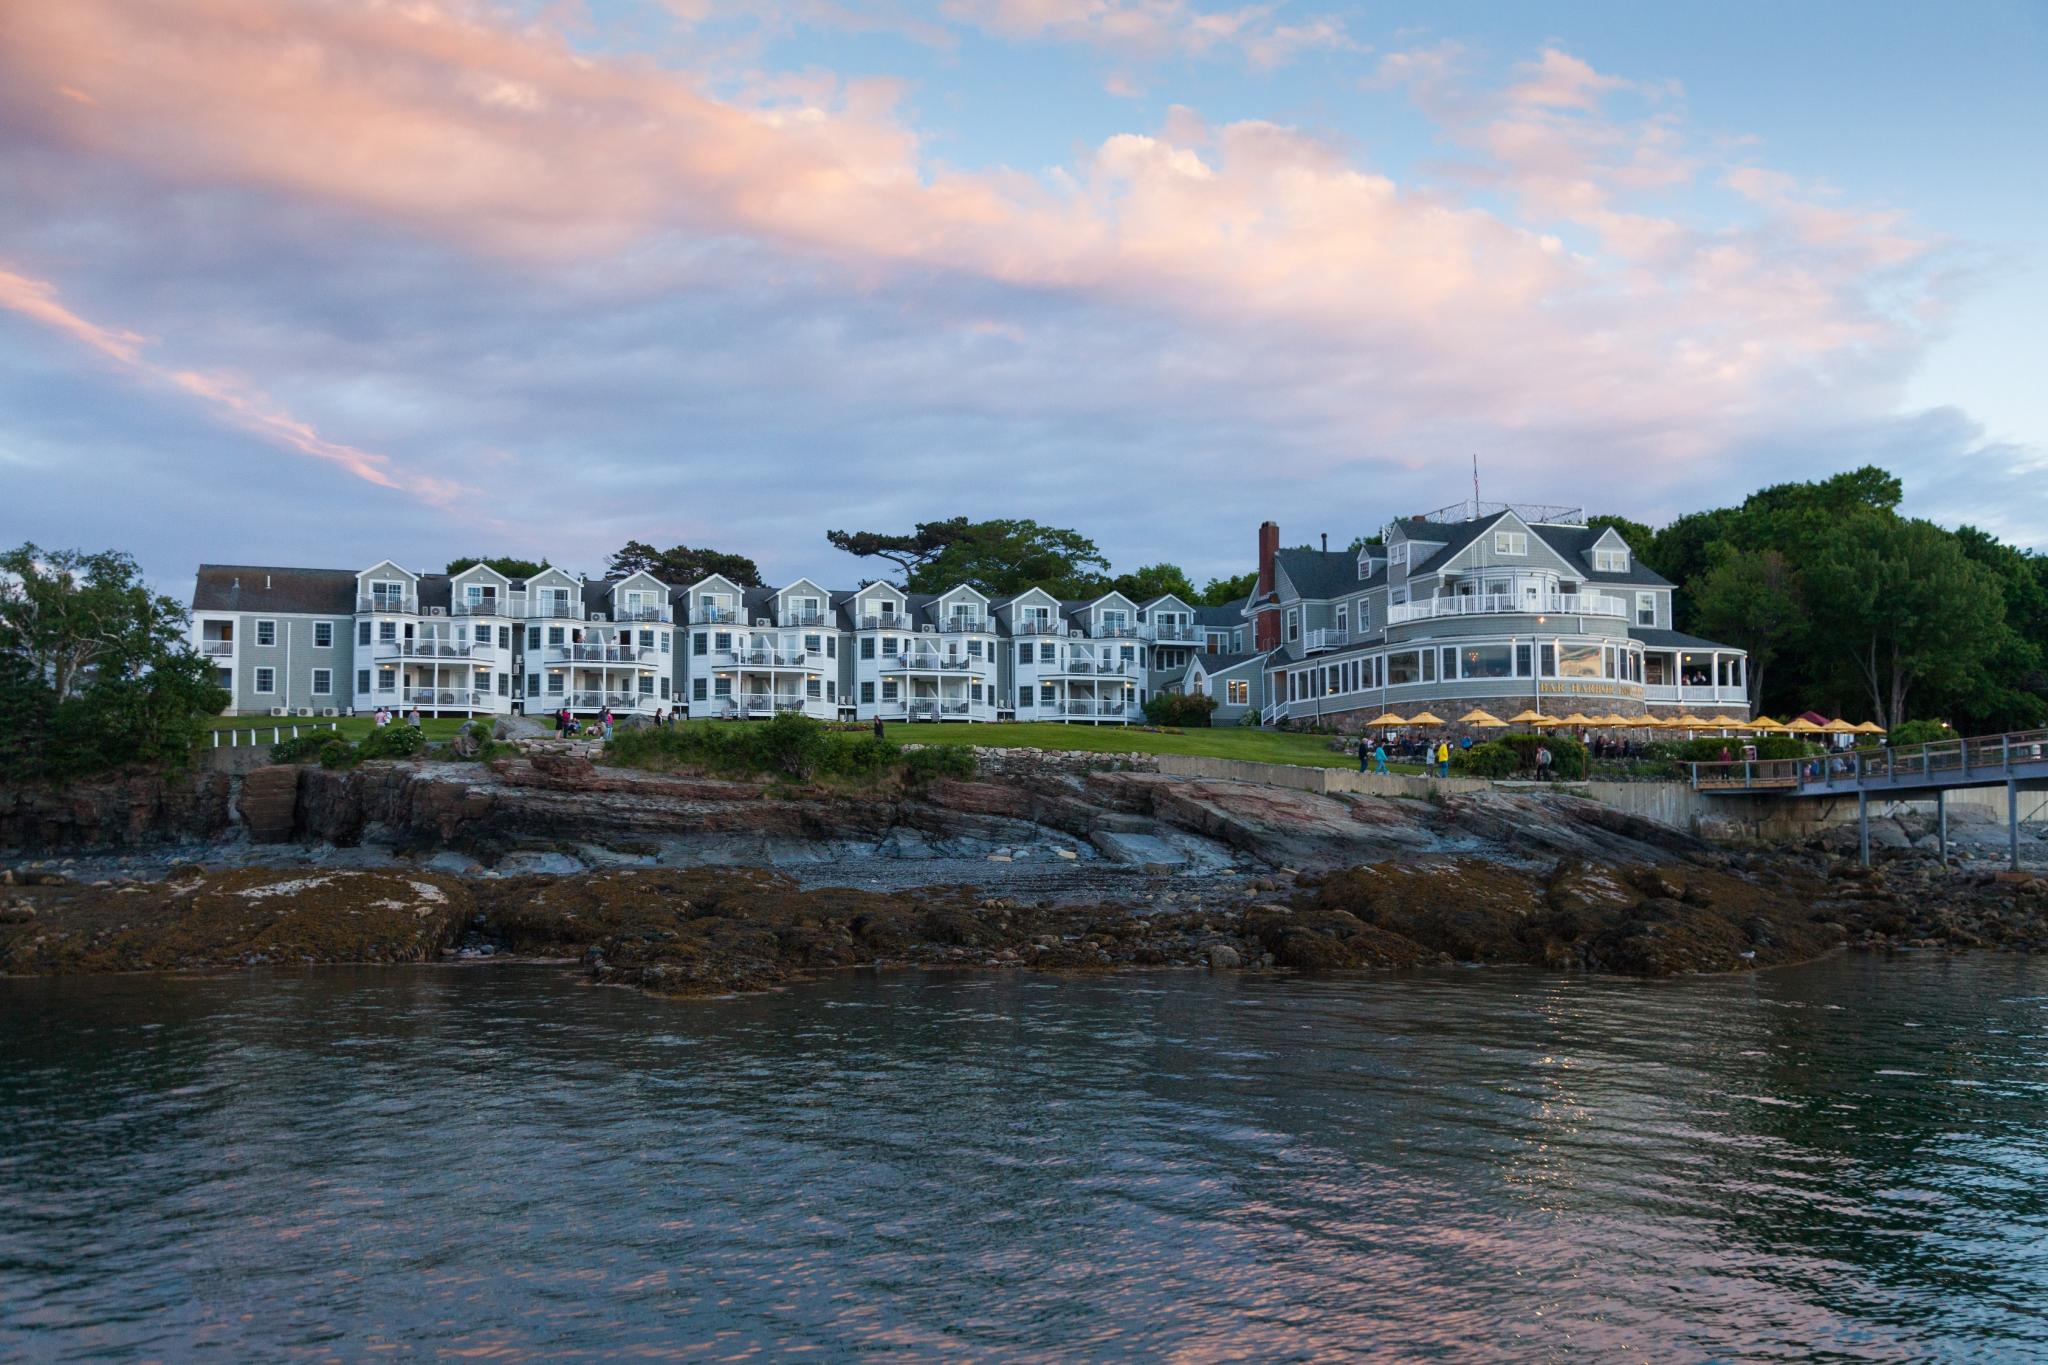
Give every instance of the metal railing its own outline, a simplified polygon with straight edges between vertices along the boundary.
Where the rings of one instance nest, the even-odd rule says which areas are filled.
[[[735,659],[739,665],[762,667],[789,667],[804,666],[808,659],[808,651],[787,651],[754,648],[735,652]]]
[[[1955,739],[1894,748],[1860,748],[1795,759],[1711,761],[1691,764],[1693,787],[1702,790],[1853,790],[1875,784],[1888,787],[1921,783],[1933,786],[1981,774],[1987,782],[1998,781],[2015,766],[2048,763],[2048,730],[2032,730],[1991,736]]]
[[[1088,633],[1091,638],[1106,639],[1141,639],[1146,631],[1144,627],[1132,624],[1102,624],[1095,627]]]
[[[741,613],[735,608],[714,608],[699,606],[690,609],[688,618],[690,624],[718,625],[723,624],[738,624],[741,620]]]
[[[1519,597],[1509,594],[1491,594],[1460,596],[1442,596],[1389,605],[1388,624],[1395,625],[1430,619],[1500,614],[1601,616],[1628,619],[1629,609],[1624,599],[1601,594],[1582,593]]]
[[[613,619],[620,622],[670,622],[672,615],[671,609],[665,606],[620,607],[613,612]]]
[[[416,596],[378,594],[358,598],[356,610],[363,613],[418,614],[418,600]]]
[[[986,633],[993,627],[987,618],[979,617],[947,617],[941,623],[942,630],[948,633]]]
[[[654,664],[657,651],[627,646],[583,644],[566,644],[547,647],[547,656],[550,662],[615,664],[644,666]]]
[[[401,704],[440,707],[459,706],[470,709],[491,704],[494,699],[491,693],[473,690],[428,688],[406,688],[398,691]],[[378,695],[386,695],[388,690],[380,689]]]
[[[1204,633],[1202,628],[1193,624],[1185,625],[1174,623],[1159,623],[1154,625],[1151,638],[1156,642],[1177,644],[1182,643],[1198,644],[1203,641]]]
[[[828,615],[821,611],[785,611],[780,614],[780,626],[785,627],[806,627],[824,625]]]
[[[1524,523],[1584,525],[1585,520],[1583,509],[1576,506],[1528,503],[1482,502],[1474,499],[1448,505],[1410,518],[1417,521],[1446,524],[1454,524],[1511,511]]]
[[[384,658],[467,659],[478,653],[495,653],[493,645],[448,642],[432,639],[416,639],[411,641],[379,641],[375,647],[375,656]]]
[[[458,616],[490,616],[509,615],[510,611],[495,599],[487,598],[477,602],[457,601],[450,606],[450,614]]]
[[[638,709],[643,703],[652,704],[657,700],[653,696],[627,692],[597,691],[579,691],[555,695],[549,699],[551,707],[567,706],[573,709],[599,709],[608,708],[615,711]]]

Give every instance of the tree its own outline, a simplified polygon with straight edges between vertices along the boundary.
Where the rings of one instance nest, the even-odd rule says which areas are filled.
[[[472,556],[452,560],[446,565],[445,573],[453,575],[479,563],[491,568],[510,579],[523,580],[537,575],[550,565],[546,559],[535,561],[508,556]]]
[[[1789,560],[1775,549],[1743,554],[1722,543],[1718,564],[1693,584],[1696,626],[1710,638],[1744,648],[1748,654],[1749,697],[1753,711],[1761,705],[1766,672],[1787,647],[1805,633],[1806,619],[1802,586]]]
[[[1198,595],[1182,569],[1170,563],[1161,562],[1119,575],[1109,585],[1135,602],[1142,603],[1161,596],[1173,595],[1192,605],[1198,601]]]
[[[1610,528],[1616,531],[1630,547],[1637,562],[1660,573],[1652,558],[1656,535],[1647,524],[1615,514],[1598,514],[1586,518],[1586,526],[1597,535]]]
[[[722,575],[742,588],[764,586],[758,567],[752,559],[742,555],[679,545],[660,551],[648,543],[630,540],[607,563],[605,576],[611,579],[622,578],[644,571],[671,585],[686,586],[712,575]]]
[[[1986,667],[1971,676],[1962,692],[1938,700],[1969,728],[1991,732],[2034,728],[2048,718],[2048,557],[2017,549],[1974,527],[1965,525],[1952,534],[1961,553],[1997,578],[2005,605],[2005,627]]]
[[[860,558],[882,558],[896,565],[903,585],[953,543],[969,533],[974,525],[963,515],[939,521],[917,523],[911,533],[895,535],[877,532],[828,530],[825,538],[836,548]]]
[[[172,764],[184,761],[204,730],[206,718],[225,708],[229,695],[212,682],[212,667],[185,642],[187,612],[176,600],[149,591],[132,557],[116,552],[49,551],[27,544],[0,557],[0,727],[0,772],[13,779],[66,777],[131,763]]]
[[[1917,691],[1933,694],[1960,690],[2002,645],[2006,607],[1995,576],[1966,557],[1952,535],[1927,521],[1900,519],[1890,513],[1868,510],[1838,520],[1803,572],[1820,645],[1868,697],[1877,720],[1891,730],[1907,720],[1909,702]]]
[[[1038,585],[1060,598],[1094,597],[1108,588],[1108,562],[1092,541],[1073,530],[1044,526],[1032,520],[1003,519],[974,522],[960,516],[945,521],[920,523],[907,535],[866,532],[828,531],[828,541],[846,553],[889,560],[903,573],[902,586],[908,591],[937,593],[964,582],[993,597],[1004,597]]]
[[[1200,604],[1206,606],[1224,606],[1237,604],[1245,600],[1257,586],[1258,572],[1254,569],[1229,578],[1211,578],[1204,587],[1200,596]]]
[[[146,660],[177,646],[187,617],[184,607],[171,598],[149,592],[132,557],[118,552],[44,551],[31,543],[0,556],[0,647],[21,655],[61,701],[81,695],[97,668],[119,661]]]

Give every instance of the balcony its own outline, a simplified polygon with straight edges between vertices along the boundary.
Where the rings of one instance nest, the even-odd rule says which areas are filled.
[[[1116,659],[1105,662],[1091,657],[1075,656],[1060,664],[1047,668],[1041,667],[1041,673],[1092,676],[1123,677],[1135,671],[1135,662]]]
[[[1051,708],[1056,715],[1098,718],[1124,718],[1134,709],[1121,700],[1078,700],[1071,699],[1054,704]]]
[[[803,650],[791,651],[753,648],[734,652],[734,657],[738,665],[744,667],[808,667],[808,652]]]
[[[418,597],[389,594],[376,594],[357,598],[356,612],[361,613],[392,614],[418,614]]]
[[[497,616],[510,614],[510,610],[494,598],[486,598],[476,602],[460,601],[451,604],[450,613],[456,616]]]
[[[558,663],[588,663],[627,666],[652,666],[656,660],[656,651],[628,646],[590,644],[551,645],[547,651],[548,662]]]
[[[986,633],[992,629],[991,621],[981,617],[948,617],[941,624],[942,630],[947,633]]]
[[[461,660],[494,655],[495,651],[491,645],[458,643],[429,638],[406,641],[380,641],[375,648],[375,657],[435,660]]]
[[[613,620],[620,622],[670,622],[672,618],[671,608],[663,606],[646,606],[632,607],[616,607],[613,613]]]
[[[1388,608],[1388,625],[1397,625],[1426,620],[1489,615],[1531,615],[1599,616],[1628,619],[1630,611],[1623,598],[1594,594],[1554,595],[1518,598],[1511,595],[1483,595],[1436,597],[1413,602],[1393,604]]]
[[[231,657],[234,652],[234,642],[230,640],[217,640],[209,639],[201,642],[200,651],[203,656],[211,658],[220,658]]]
[[[1136,639],[1143,638],[1146,629],[1142,626],[1130,624],[1099,624],[1090,632],[1091,638],[1104,639]]]
[[[1350,634],[1347,629],[1314,629],[1305,634],[1305,652],[1314,653],[1345,646],[1350,642]]]
[[[1157,623],[1153,628],[1152,638],[1156,643],[1171,644],[1202,644],[1205,634],[1203,628],[1192,624],[1182,624],[1175,622]]]
[[[855,628],[862,630],[882,629],[901,630],[908,630],[912,628],[907,617],[890,614],[885,615],[868,614],[855,617]]]
[[[529,619],[584,619],[585,611],[583,604],[579,601],[540,599],[529,604],[526,614]]]
[[[397,693],[403,705],[440,708],[457,707],[472,709],[492,706],[496,698],[489,692],[474,690],[423,688],[406,688]],[[394,689],[379,689],[379,698],[389,696]]]
[[[654,705],[656,699],[650,695],[631,692],[603,691],[578,691],[561,694],[554,694],[546,699],[551,709],[566,706],[574,710],[637,710],[644,705]]]
[[[785,628],[794,627],[811,627],[824,625],[827,620],[827,613],[820,611],[801,611],[787,610],[780,613],[780,625]]]
[[[689,616],[689,624],[718,625],[740,624],[741,614],[736,608],[700,606],[691,609]]]
[[[935,653],[916,653],[891,656],[884,661],[884,671],[967,671],[972,661],[965,657],[942,656]]]
[[[1747,709],[1750,704],[1746,686],[1733,686],[1644,684],[1642,688],[1643,699],[1646,703],[1691,706],[1738,706]]]

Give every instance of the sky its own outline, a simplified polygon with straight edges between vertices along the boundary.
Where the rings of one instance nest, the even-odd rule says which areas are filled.
[[[1090,535],[1120,569],[1170,559],[1200,581],[1249,568],[1261,519],[1291,544],[1351,537],[1470,495],[1475,455],[1486,499],[1569,504],[1655,523],[1765,486],[1877,462],[1904,479],[1907,511],[2048,548],[2048,384],[2041,383],[2048,210],[2048,10],[2035,2],[1354,5],[1151,0],[72,0],[0,6],[0,542],[129,549],[159,583],[180,590],[200,561],[358,568],[386,557],[426,570],[474,553],[542,557],[591,574],[628,538],[748,553],[773,581],[808,574],[841,584],[880,572],[829,549],[826,529],[895,530],[954,515],[1030,518]]]

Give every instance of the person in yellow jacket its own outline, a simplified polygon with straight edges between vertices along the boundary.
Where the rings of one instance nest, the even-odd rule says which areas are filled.
[[[1435,753],[1440,777],[1449,777],[1451,751],[1447,741],[1440,740]]]

